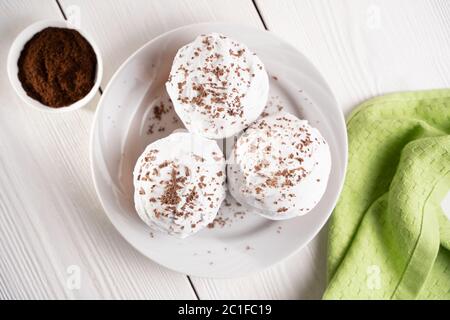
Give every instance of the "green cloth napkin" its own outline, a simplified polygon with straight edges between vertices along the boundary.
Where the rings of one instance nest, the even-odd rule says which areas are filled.
[[[367,101],[353,112],[348,120],[349,158],[346,180],[341,196],[330,221],[328,256],[328,285],[324,299],[450,299],[450,221],[441,207],[441,202],[450,190],[450,90],[434,90],[430,91],[392,94]]]

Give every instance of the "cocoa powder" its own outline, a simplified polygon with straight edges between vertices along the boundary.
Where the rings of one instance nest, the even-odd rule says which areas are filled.
[[[58,108],[70,105],[86,96],[94,85],[96,76],[97,62],[95,52],[87,40],[76,30],[64,28],[49,27],[34,35],[25,45],[18,61],[18,76],[27,95],[50,107]]]

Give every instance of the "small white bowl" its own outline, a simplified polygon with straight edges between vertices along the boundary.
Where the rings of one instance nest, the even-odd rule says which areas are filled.
[[[67,21],[61,20],[41,20],[29,26],[20,33],[13,42],[9,51],[7,62],[7,71],[10,82],[18,96],[28,105],[36,109],[47,112],[58,113],[75,110],[87,105],[93,98],[96,94],[100,85],[103,72],[103,64],[100,52],[97,46],[90,36],[83,31],[71,25]],[[47,27],[55,27],[75,29],[90,43],[95,53],[97,60],[96,78],[93,87],[86,96],[70,105],[56,108],[48,106],[28,96],[23,87],[18,77],[18,62],[21,52],[25,45],[34,35]]]

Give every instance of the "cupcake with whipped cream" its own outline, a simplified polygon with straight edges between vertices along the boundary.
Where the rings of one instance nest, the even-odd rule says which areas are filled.
[[[331,168],[331,157],[328,144],[318,130],[309,125],[306,120],[301,120],[288,113],[282,112],[260,119],[249,127],[238,139],[232,150],[227,169],[229,191],[236,200],[253,208],[263,216],[275,220],[286,219],[306,214],[314,208],[322,197],[326,189]]]
[[[244,129],[257,119],[264,109],[268,97],[269,87],[268,75],[263,64],[256,54],[243,44],[228,37],[217,33],[213,33],[205,35],[200,35],[192,42],[179,49],[174,59],[166,88],[173,102],[176,112],[189,131],[212,139],[219,139],[229,137],[238,133]]]
[[[136,210],[142,220],[153,229],[158,230],[178,237],[184,238],[197,232],[213,221],[226,194],[225,175],[225,159],[216,142],[191,133],[183,132],[176,132],[165,138],[157,140],[148,146],[139,158],[134,168],[134,184],[135,190],[134,197]]]

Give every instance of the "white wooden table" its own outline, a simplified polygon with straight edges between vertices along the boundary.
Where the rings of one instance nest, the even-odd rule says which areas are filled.
[[[320,298],[325,286],[326,229],[322,231],[303,251],[266,271],[242,279],[220,280],[193,278],[167,270],[142,256],[123,240],[103,213],[92,184],[88,159],[88,137],[98,99],[85,109],[62,115],[47,114],[28,109],[14,94],[6,76],[6,58],[9,47],[16,34],[32,22],[42,19],[61,19],[80,9],[81,27],[91,33],[102,50],[105,69],[102,85],[103,89],[117,68],[132,52],[157,35],[182,25],[208,21],[227,21],[268,29],[290,42],[311,59],[329,83],[345,113],[366,98],[392,91],[450,87],[450,1],[444,0],[221,0],[95,0],[0,0],[0,63],[2,72],[0,76],[0,299],[13,298],[84,298],[191,299]],[[73,265],[80,267],[81,287],[75,290],[68,286]]]

